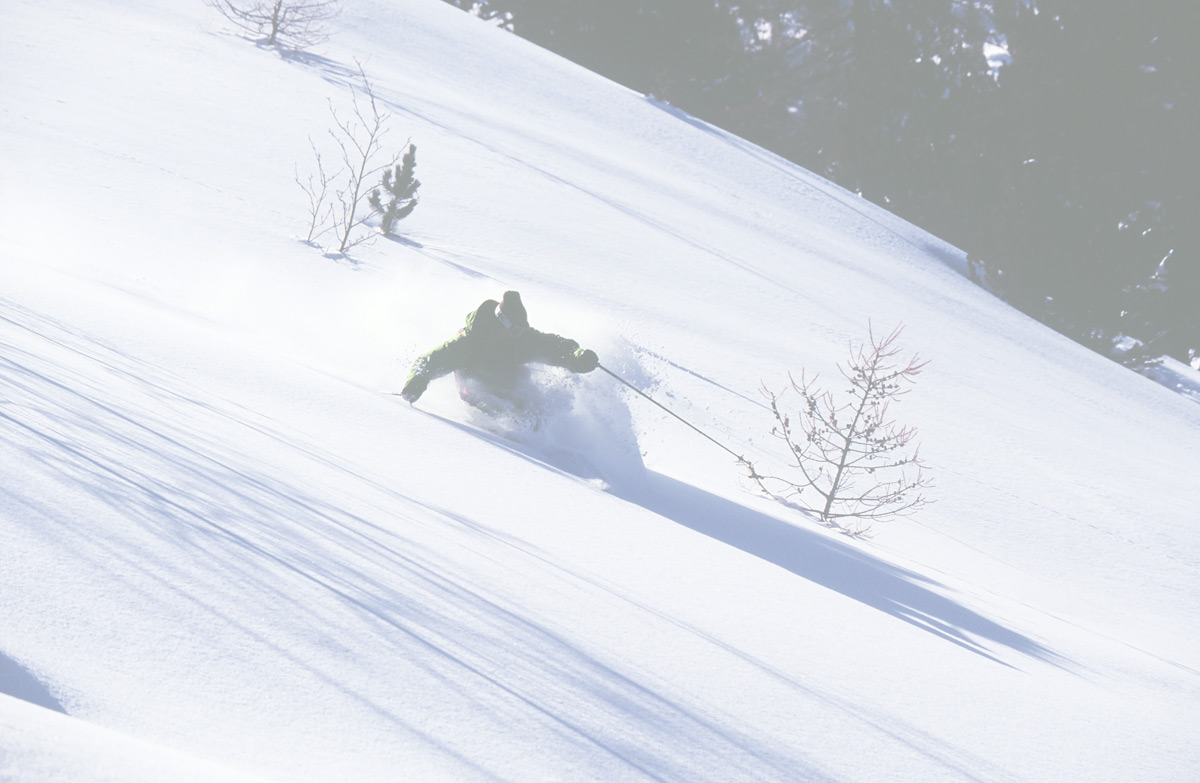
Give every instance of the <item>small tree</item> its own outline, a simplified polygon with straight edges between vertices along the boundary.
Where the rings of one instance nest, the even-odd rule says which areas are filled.
[[[372,208],[381,215],[381,227],[384,234],[391,237],[396,223],[410,214],[417,205],[416,193],[421,183],[414,177],[415,163],[415,146],[410,143],[401,163],[390,169],[383,170],[382,184],[371,191],[368,201]],[[385,205],[382,200],[382,193],[386,193],[392,197]]]
[[[896,362],[901,351],[895,344],[903,328],[899,326],[886,337],[878,340],[870,328],[868,342],[850,346],[851,358],[846,368],[838,367],[849,384],[849,401],[839,404],[831,392],[816,388],[817,377],[808,382],[802,373],[799,383],[792,377],[790,387],[802,397],[797,427],[779,405],[780,395],[762,388],[777,423],[771,433],[787,445],[797,473],[791,480],[759,472],[753,464],[747,463],[751,480],[769,497],[800,498],[802,507],[816,512],[827,525],[838,527],[855,536],[867,532],[871,521],[909,513],[928,502],[920,492],[931,484],[916,447],[907,450],[917,433],[913,427],[900,427],[888,418],[888,404],[907,392],[902,386],[910,384],[928,363],[914,355],[907,363]],[[861,520],[858,526],[849,530],[839,523],[844,517]],[[810,506],[802,501],[815,495],[817,502]]]
[[[372,233],[359,230],[370,216],[368,185],[380,172],[394,167],[401,156],[397,154],[384,158],[381,153],[383,137],[387,134],[390,114],[380,111],[374,90],[360,63],[359,68],[365,102],[361,102],[356,91],[352,91],[353,117],[343,119],[330,101],[330,110],[335,126],[327,131],[340,150],[343,167],[333,174],[325,174],[320,154],[310,138],[319,175],[303,181],[297,173],[296,180],[310,201],[308,242],[331,231],[335,233],[335,252],[342,255],[354,247],[371,241],[375,237]],[[334,190],[333,195],[328,194],[331,186]]]
[[[302,49],[322,43],[328,39],[324,24],[334,18],[340,11],[341,0],[206,0],[206,4],[215,9],[241,30],[256,35],[265,36],[261,42],[268,46]]]

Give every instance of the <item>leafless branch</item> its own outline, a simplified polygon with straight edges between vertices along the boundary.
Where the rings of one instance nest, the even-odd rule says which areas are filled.
[[[205,0],[206,4],[216,10],[237,27],[245,32],[263,37],[262,42],[266,45],[300,50],[325,42],[328,38],[326,23],[333,19],[341,11],[341,0]]]
[[[370,201],[371,182],[383,171],[396,165],[402,153],[386,156],[381,152],[382,142],[388,131],[389,114],[381,110],[373,88],[362,66],[357,64],[362,83],[360,90],[351,89],[351,114],[343,116],[330,100],[329,111],[334,124],[327,131],[340,156],[341,167],[334,174],[328,174],[316,145],[310,137],[317,173],[304,179],[297,170],[296,181],[309,198],[309,224],[307,241],[311,243],[331,231],[335,236],[329,251],[344,254],[356,246],[374,241],[376,233],[362,229],[371,214]]]
[[[771,433],[785,443],[796,476],[785,478],[762,472],[747,462],[750,479],[768,496],[785,499],[815,496],[819,501],[808,509],[819,514],[825,523],[859,536],[867,532],[870,521],[910,513],[929,502],[920,491],[932,484],[917,449],[906,451],[917,435],[915,428],[898,426],[888,415],[889,404],[905,393],[928,362],[914,356],[904,364],[898,360],[901,350],[896,343],[903,327],[899,326],[884,338],[878,338],[869,326],[867,342],[849,345],[850,360],[838,369],[849,384],[846,402],[839,404],[831,392],[820,389],[802,373],[799,381],[789,375],[791,389],[801,400],[797,427],[779,405],[782,394],[761,388],[777,423]],[[856,528],[844,528],[838,521],[849,517],[860,521]]]
[[[400,152],[388,157],[380,157],[382,141],[388,130],[387,124],[391,114],[380,111],[374,90],[362,67],[358,64],[365,106],[356,92],[352,92],[353,117],[342,119],[331,101],[330,110],[336,127],[328,131],[340,150],[343,164],[348,174],[341,189],[336,192],[337,206],[333,217],[338,237],[338,252],[343,253],[354,247],[374,239],[374,235],[356,230],[366,222],[371,213],[365,203],[369,197],[370,183],[384,170],[393,167],[401,157]]]
[[[333,205],[328,202],[330,185],[340,173],[327,174],[324,168],[321,154],[310,137],[309,142],[314,155],[317,172],[315,176],[311,174],[303,181],[297,168],[295,182],[305,191],[309,201],[309,226],[305,241],[311,244],[332,229]]]

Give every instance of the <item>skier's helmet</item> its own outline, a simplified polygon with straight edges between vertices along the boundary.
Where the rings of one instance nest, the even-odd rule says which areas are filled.
[[[497,317],[506,328],[516,327],[527,328],[529,323],[526,311],[521,301],[519,292],[514,291],[505,291],[496,313]]]

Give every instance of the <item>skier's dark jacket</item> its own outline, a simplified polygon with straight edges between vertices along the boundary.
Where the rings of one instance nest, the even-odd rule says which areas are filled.
[[[535,362],[561,367],[577,372],[588,372],[596,367],[595,353],[581,349],[576,341],[558,335],[541,332],[528,326],[505,326],[497,316],[498,301],[489,299],[467,314],[464,328],[455,336],[415,360],[404,388],[405,396],[419,397],[429,381],[453,372],[502,388],[510,386],[518,380],[526,363]]]

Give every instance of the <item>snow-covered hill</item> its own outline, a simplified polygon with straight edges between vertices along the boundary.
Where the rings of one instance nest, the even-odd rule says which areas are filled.
[[[760,149],[602,79],[435,0],[350,1],[318,51],[285,57],[238,36],[204,3],[167,0],[5,0],[0,46],[0,780],[170,780],[855,781],[1184,781],[1200,774],[1200,556],[1194,484],[1200,469],[1200,407],[1049,332],[962,279],[955,249]],[[415,355],[454,333],[468,310],[508,289],[521,290],[534,325],[592,346],[606,365],[741,455],[783,469],[759,385],[782,390],[791,371],[833,377],[851,339],[904,322],[903,346],[932,362],[895,414],[919,429],[938,501],[913,518],[877,526],[873,540],[851,540],[748,490],[732,457],[602,373],[546,376],[558,407],[542,428],[508,438],[460,404],[449,380],[437,381],[414,408],[393,397]],[[307,200],[294,181],[330,128],[329,102],[347,112],[359,62],[391,117],[390,144],[416,143],[422,199],[398,242],[383,239],[342,259],[302,244]]]

